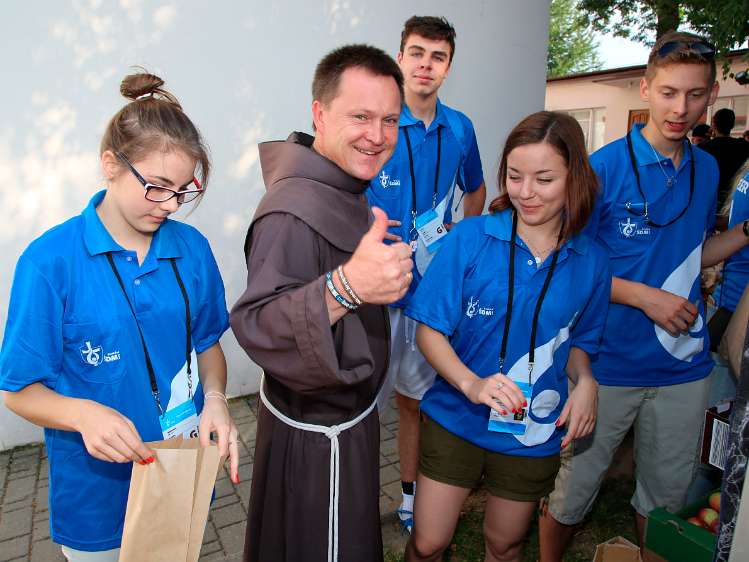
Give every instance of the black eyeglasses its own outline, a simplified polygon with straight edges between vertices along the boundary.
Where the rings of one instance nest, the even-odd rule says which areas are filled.
[[[116,156],[124,163],[143,186],[145,190],[145,198],[150,201],[157,202],[162,202],[167,201],[173,197],[176,197],[179,204],[190,202],[196,199],[204,190],[197,178],[193,177],[193,180],[178,189],[174,189],[147,182],[143,177],[128,160],[123,153],[117,151]],[[189,189],[187,188],[194,185],[195,189]]]
[[[678,49],[682,49],[686,51],[691,51],[706,59],[712,59],[715,55],[715,46],[706,41],[702,40],[694,42],[676,41],[671,41],[664,43],[658,50],[656,55],[660,58],[665,57],[671,53]]]

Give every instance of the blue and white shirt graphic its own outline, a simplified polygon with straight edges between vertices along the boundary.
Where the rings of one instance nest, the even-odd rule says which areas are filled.
[[[578,347],[594,358],[597,352],[608,307],[611,277],[605,252],[583,234],[563,244],[539,317],[535,351],[535,366],[532,373],[533,395],[529,405],[528,425],[524,435],[489,432],[489,407],[472,403],[439,375],[421,402],[421,409],[435,421],[457,436],[485,449],[512,455],[541,457],[558,454],[565,429],[554,426],[568,397],[566,366],[571,347]],[[406,310],[406,315],[445,335],[463,363],[481,378],[497,373],[504,325],[508,291],[507,287],[512,219],[510,210],[496,214],[464,219],[450,232]],[[538,268],[530,248],[518,237],[515,261],[515,288],[505,370],[510,379],[528,383],[528,360],[531,326],[534,310],[551,262],[551,256]]]
[[[687,334],[674,337],[654,323],[639,309],[621,304],[611,303],[599,356],[592,366],[598,382],[605,385],[655,387],[694,381],[707,376],[712,368],[700,284],[701,253],[705,236],[714,229],[718,170],[713,157],[694,146],[695,181],[693,197],[688,209],[691,156],[685,145],[678,171],[674,169],[672,161],[656,153],[641,133],[642,125],[635,125],[631,135],[644,193],[648,201],[648,210],[652,221],[664,225],[686,208],[684,215],[672,224],[663,228],[650,225],[643,219],[644,201],[638,191],[625,138],[614,141],[591,155],[591,163],[601,181],[601,192],[586,232],[607,250],[612,274],[617,277],[645,284],[684,297],[697,306],[699,315]],[[666,176],[675,176],[674,186],[667,187]]]
[[[408,243],[412,224],[412,191],[408,151],[404,131],[407,127],[412,148],[416,182],[417,216],[431,209],[433,201],[437,150],[437,129],[441,129],[441,141],[439,179],[435,211],[445,224],[452,222],[452,211],[456,186],[468,193],[475,191],[483,182],[483,172],[474,129],[470,119],[462,113],[444,105],[438,99],[435,117],[426,130],[423,121],[416,119],[405,104],[400,117],[399,134],[396,150],[377,177],[373,178],[366,192],[370,206],[376,206],[384,210],[389,218],[401,221],[401,227],[391,227],[389,231]],[[411,297],[434,255],[428,252],[423,242],[420,238],[414,256],[414,277],[409,290],[403,298],[392,306],[404,308]]]
[[[735,310],[746,286],[749,281],[749,246],[746,246],[725,260],[722,272],[722,280],[716,291],[714,297],[718,306],[726,308],[731,311]],[[740,178],[733,194],[729,217],[729,229],[749,219],[749,171]]]

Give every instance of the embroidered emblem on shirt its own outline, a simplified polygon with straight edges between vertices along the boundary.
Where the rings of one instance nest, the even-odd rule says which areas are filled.
[[[395,187],[400,186],[400,180],[396,179],[390,179],[390,177],[383,169],[379,177],[380,183],[382,187],[386,189],[389,187]]]
[[[471,296],[468,301],[465,315],[469,318],[472,318],[476,316],[478,309],[479,300]]]
[[[121,358],[119,350],[106,353],[103,352],[102,346],[92,346],[91,341],[86,341],[86,345],[80,348],[81,357],[86,364],[97,367],[103,362],[111,362],[120,360]]]
[[[619,221],[619,232],[626,238],[631,238],[635,236],[647,236],[651,234],[651,229],[648,225],[639,226],[636,221],[633,222],[631,218],[627,217],[626,221]]]

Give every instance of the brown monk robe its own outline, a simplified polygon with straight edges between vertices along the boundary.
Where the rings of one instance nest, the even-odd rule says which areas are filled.
[[[231,325],[240,344],[265,373],[265,392],[273,407],[295,421],[328,426],[344,423],[365,411],[375,400],[385,376],[389,353],[389,326],[385,306],[365,305],[330,325],[325,298],[325,274],[348,260],[368,228],[369,213],[364,191],[366,185],[311,149],[313,137],[295,132],[286,141],[263,143],[258,150],[267,191],[257,210],[247,236],[248,287],[231,312]],[[291,428],[260,404],[253,475],[244,559],[249,562],[321,561],[328,560],[331,442],[325,435]],[[366,562],[383,560],[379,513],[379,422],[376,408],[362,422],[340,433],[340,481],[338,523],[338,559],[342,562]]]

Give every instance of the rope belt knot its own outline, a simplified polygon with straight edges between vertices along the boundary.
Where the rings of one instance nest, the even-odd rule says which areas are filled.
[[[288,417],[271,404],[265,393],[264,388],[264,375],[260,384],[260,398],[265,407],[279,420],[293,428],[305,431],[323,434],[330,442],[329,514],[328,523],[328,562],[338,562],[338,516],[340,477],[340,447],[338,437],[342,432],[356,425],[368,416],[373,410],[377,403],[376,398],[371,405],[355,418],[341,424],[328,426],[299,422]]]

